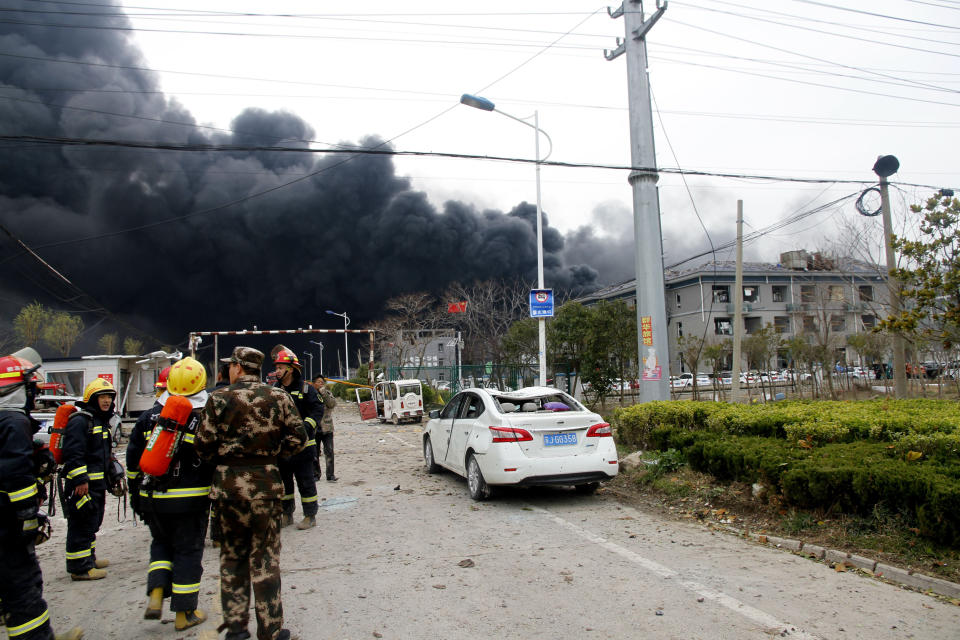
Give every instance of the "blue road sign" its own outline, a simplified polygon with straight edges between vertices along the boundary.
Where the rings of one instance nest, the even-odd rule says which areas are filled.
[[[534,318],[549,317],[554,317],[554,298],[552,289],[535,289],[530,291],[530,317]]]

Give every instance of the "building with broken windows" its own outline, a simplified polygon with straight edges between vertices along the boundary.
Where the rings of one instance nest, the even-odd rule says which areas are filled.
[[[801,334],[813,341],[829,344],[835,355],[834,363],[858,364],[858,356],[845,342],[849,334],[870,331],[887,312],[887,289],[885,269],[881,266],[853,259],[828,258],[818,253],[793,251],[781,254],[779,263],[747,262],[743,264],[743,326],[745,335],[750,335],[768,325],[785,339]],[[678,340],[685,335],[703,337],[706,344],[734,337],[735,261],[711,261],[693,267],[665,272],[666,305],[670,338],[670,371],[673,376],[686,370]],[[635,304],[635,280],[599,290],[578,300],[587,305],[604,300],[624,300],[631,305]],[[770,365],[786,366],[781,355],[781,362]]]

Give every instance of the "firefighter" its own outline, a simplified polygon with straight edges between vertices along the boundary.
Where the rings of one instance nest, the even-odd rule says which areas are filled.
[[[67,570],[73,580],[96,580],[106,577],[105,567],[109,566],[109,560],[96,558],[96,535],[103,521],[107,486],[105,475],[112,458],[112,443],[110,435],[110,419],[113,415],[116,392],[112,384],[103,378],[96,378],[85,387],[82,401],[76,402],[77,410],[69,417],[62,440],[63,464],[60,478],[65,478],[61,499],[67,520],[66,553]]]
[[[318,509],[316,484],[318,464],[315,437],[317,429],[323,417],[323,404],[314,388],[303,380],[302,368],[296,355],[292,350],[282,347],[274,353],[274,362],[277,381],[274,386],[284,389],[290,394],[303,420],[308,439],[306,446],[303,450],[292,457],[280,460],[280,471],[284,486],[282,526],[292,524],[295,505],[294,478],[299,490],[304,518],[296,527],[302,530],[316,526],[316,516]]]
[[[40,510],[44,492],[37,478],[52,471],[52,459],[46,462],[45,449],[36,450],[32,438],[40,425],[30,417],[35,391],[33,372],[38,366],[16,356],[0,357],[0,547],[3,551],[3,559],[0,563],[0,620],[4,621],[8,638],[19,640],[77,640],[83,637],[82,629],[75,627],[67,633],[54,636],[42,590],[42,573],[35,551],[35,545],[49,538],[49,520]]]
[[[166,473],[161,476],[141,475],[139,465],[151,433],[156,428],[159,411],[151,410],[149,418],[138,421],[132,433],[127,450],[127,469],[135,471],[138,477],[138,511],[149,526],[152,538],[147,583],[148,602],[144,614],[145,619],[161,619],[164,597],[170,597],[170,608],[175,614],[175,629],[180,631],[204,622],[208,615],[198,607],[203,551],[209,514],[209,497],[213,467],[199,458],[193,446],[201,412],[207,400],[205,368],[197,361],[189,356],[170,368],[167,390],[169,396],[161,398],[164,405],[172,396],[185,396],[193,408]]]
[[[158,399],[167,391],[167,382],[171,367],[169,366],[161,370],[158,376],[158,380],[155,384],[155,397]]]

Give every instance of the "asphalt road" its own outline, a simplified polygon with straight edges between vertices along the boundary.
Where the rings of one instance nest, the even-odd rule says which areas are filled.
[[[470,501],[464,481],[450,473],[428,476],[421,467],[420,426],[361,423],[353,405],[337,407],[337,483],[320,482],[321,508],[316,529],[301,531],[291,527],[283,531],[283,597],[287,626],[303,640],[383,638],[622,638],[687,639],[792,637],[796,638],[953,639],[960,637],[960,607],[852,573],[838,573],[825,565],[690,523],[673,522],[622,505],[611,495],[580,496],[566,489],[515,490],[486,504]],[[201,586],[201,607],[211,613],[211,620],[182,634],[174,631],[169,610],[160,622],[142,620],[150,534],[143,523],[117,522],[117,499],[108,496],[107,517],[97,543],[98,556],[112,560],[106,580],[73,584],[64,570],[65,520],[54,517],[54,539],[38,548],[52,620],[57,631],[81,624],[90,640],[214,639],[219,616],[217,551],[208,547]]]

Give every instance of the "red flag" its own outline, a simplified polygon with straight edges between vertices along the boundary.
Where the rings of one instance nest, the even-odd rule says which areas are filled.
[[[458,302],[448,303],[448,313],[462,313],[466,311],[467,301],[462,301]]]

